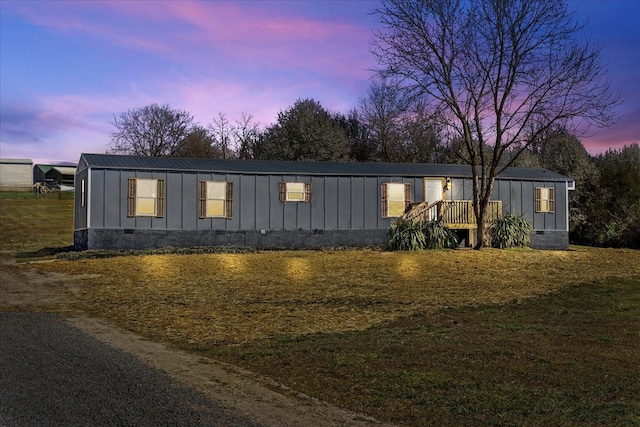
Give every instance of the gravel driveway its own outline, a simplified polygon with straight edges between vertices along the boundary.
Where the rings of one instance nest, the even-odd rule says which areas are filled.
[[[350,412],[294,391],[274,381],[237,367],[177,350],[119,329],[103,320],[73,314],[71,295],[82,286],[82,278],[40,273],[17,264],[11,255],[0,251],[0,427],[33,426],[218,426],[239,426],[258,425],[284,427],[302,426],[325,427],[340,426],[365,427],[386,425],[368,416]]]
[[[193,389],[185,387],[160,371],[149,367],[127,353],[114,349],[66,323],[56,314],[19,312],[0,312],[0,425],[9,427],[30,426],[254,426],[259,424],[230,414],[219,404]]]

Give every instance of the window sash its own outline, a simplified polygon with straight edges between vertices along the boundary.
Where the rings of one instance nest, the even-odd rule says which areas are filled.
[[[303,202],[307,203],[310,202],[311,196],[311,184],[302,182],[281,182],[279,190],[280,200],[282,202]]]
[[[200,181],[199,186],[199,218],[224,218],[228,219],[232,218],[233,183],[221,181]]]
[[[206,181],[206,217],[226,217],[226,182]]]
[[[410,203],[411,197],[410,183],[383,183],[381,189],[382,218],[393,218],[402,216]]]
[[[81,204],[81,208],[84,208],[86,204],[86,195],[85,182],[85,178],[81,179],[81,201],[80,199]]]
[[[161,179],[150,179],[128,178],[127,213],[128,217],[135,217],[139,216],[154,217],[160,218],[164,217],[165,195],[165,182]]]
[[[138,196],[136,199],[136,216],[156,216],[157,206],[156,201],[156,197],[144,197]]]
[[[135,212],[136,216],[156,216],[157,212],[157,180],[151,179],[136,179],[136,208]]]
[[[555,189],[550,187],[536,187],[535,191],[536,205],[536,213],[555,213]]]

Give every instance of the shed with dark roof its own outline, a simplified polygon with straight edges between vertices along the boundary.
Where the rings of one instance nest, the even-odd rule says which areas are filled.
[[[33,179],[34,183],[40,183],[49,185],[54,184],[59,188],[64,188],[73,190],[74,180],[76,172],[76,167],[66,164],[54,165],[36,164],[33,169]]]
[[[302,247],[360,246],[384,245],[391,222],[419,203],[423,205],[445,204],[454,211],[468,209],[472,193],[471,169],[467,165],[364,163],[302,162],[201,159],[82,154],[76,172],[75,228],[74,237],[76,249],[129,249],[204,246]],[[571,178],[543,169],[509,168],[497,179],[493,195],[496,215],[511,213],[524,215],[533,225],[532,247],[562,249],[568,247],[568,190],[574,186]],[[473,221],[451,224],[469,244],[475,239]]]

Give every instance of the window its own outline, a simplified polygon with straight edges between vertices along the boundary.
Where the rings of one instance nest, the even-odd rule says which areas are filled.
[[[291,182],[280,182],[280,202],[310,202],[311,194],[311,183]]]
[[[538,187],[535,189],[536,195],[536,212],[540,212],[553,213],[555,210],[555,205],[554,188],[542,187]]]
[[[84,208],[85,206],[86,201],[85,182],[85,178],[81,179],[81,198],[80,203],[81,201],[81,207]]]
[[[199,217],[203,218],[214,217],[231,219],[232,213],[233,183],[229,182],[209,181],[201,181],[199,188]]]
[[[156,179],[142,179],[130,178],[128,181],[128,204],[127,209],[129,217],[137,216],[164,217],[164,180]]]
[[[383,218],[396,217],[402,216],[410,202],[411,197],[410,188],[410,184],[406,183],[386,183],[382,185],[381,193],[382,203],[382,214]]]

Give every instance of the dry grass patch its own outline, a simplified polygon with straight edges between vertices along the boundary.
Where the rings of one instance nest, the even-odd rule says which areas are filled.
[[[50,310],[58,289],[65,289],[76,310],[108,320],[152,339],[172,342],[175,346],[232,363],[278,380],[294,390],[395,423],[406,425],[523,425],[640,426],[640,378],[638,374],[640,347],[640,252],[628,250],[577,248],[564,252],[523,250],[443,251],[400,253],[355,250],[331,252],[271,252],[240,254],[174,255],[138,256],[1,267],[16,277],[32,267],[50,304],[36,308]],[[41,255],[43,247],[65,246],[72,241],[72,204],[67,201],[16,201],[9,205],[0,199],[1,248],[17,251],[25,260]],[[47,272],[75,275],[58,286],[51,282],[60,278]],[[24,291],[18,276],[16,292],[25,304]],[[41,298],[42,288],[33,295]]]
[[[229,254],[137,256],[37,264],[33,268],[67,274],[96,274],[73,291],[77,309],[92,316],[99,316],[154,340],[168,341],[177,347],[235,364],[280,381],[292,389],[384,421],[406,425],[524,425],[639,425],[638,378],[640,283],[640,252],[629,250],[576,248],[560,252],[526,250],[444,251],[393,253],[370,250]]]
[[[71,274],[96,274],[76,296],[79,309],[91,315],[107,318],[127,328],[152,338],[199,345],[237,344],[283,334],[292,335],[365,329],[380,323],[416,313],[434,311],[442,308],[506,303],[545,294],[570,285],[604,280],[610,276],[625,277],[640,276],[640,257],[637,251],[577,248],[570,251],[497,250],[473,251],[428,251],[413,253],[393,253],[371,250],[352,250],[329,252],[264,252],[244,254],[164,255],[59,262],[35,266],[40,270]]]

